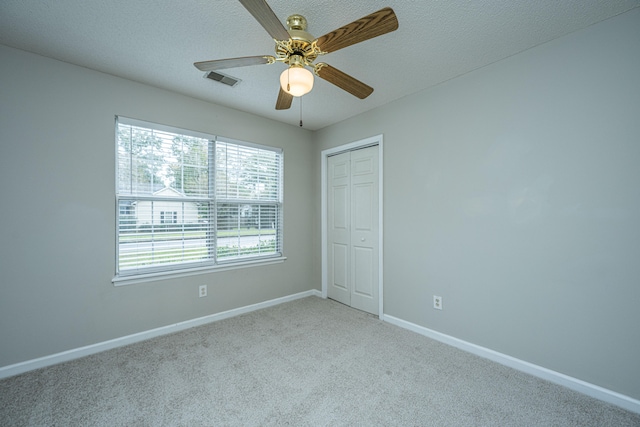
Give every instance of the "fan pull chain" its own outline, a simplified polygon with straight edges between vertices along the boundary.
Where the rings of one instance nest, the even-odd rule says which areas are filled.
[[[299,126],[302,127],[303,127],[302,114],[302,98],[303,98],[301,95],[300,100],[300,119]]]
[[[288,68],[287,71],[287,92],[290,92],[289,75],[290,77],[290,68]]]

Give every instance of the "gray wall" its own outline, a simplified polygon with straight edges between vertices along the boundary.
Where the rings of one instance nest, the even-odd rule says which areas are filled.
[[[314,254],[310,245],[312,221],[313,176],[310,171],[313,159],[311,132],[86,69],[0,46],[0,193],[1,197],[0,246],[0,367],[67,350],[311,289],[315,284],[308,279]],[[115,152],[114,115],[120,115],[284,148],[285,158],[285,210],[284,249],[288,260],[281,264],[117,287],[110,282],[115,272]],[[208,284],[208,298],[197,298],[199,284]]]
[[[316,216],[320,218],[320,150],[384,133],[384,313],[640,399],[640,62],[640,9],[635,10],[559,39],[315,133]],[[317,257],[313,277],[320,278],[319,227],[315,229]],[[432,295],[443,296],[443,311],[432,308]]]

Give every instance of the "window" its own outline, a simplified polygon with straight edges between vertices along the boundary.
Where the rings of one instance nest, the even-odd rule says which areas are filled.
[[[282,154],[281,150],[119,117],[117,121],[116,145],[117,149],[117,277],[214,266],[282,256]]]
[[[177,223],[177,212],[175,211],[171,212],[167,211],[161,211],[160,215],[161,223]]]

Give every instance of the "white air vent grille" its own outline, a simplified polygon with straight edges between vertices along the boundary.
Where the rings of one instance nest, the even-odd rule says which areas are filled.
[[[233,87],[237,85],[241,80],[215,71],[210,71],[205,74],[204,77],[224,84]]]

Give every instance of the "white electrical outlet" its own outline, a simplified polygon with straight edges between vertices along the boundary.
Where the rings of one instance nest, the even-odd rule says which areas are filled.
[[[433,298],[433,305],[434,309],[442,310],[442,298],[443,297],[434,295]]]
[[[199,288],[199,297],[206,297],[207,295],[207,285],[200,285]]]

